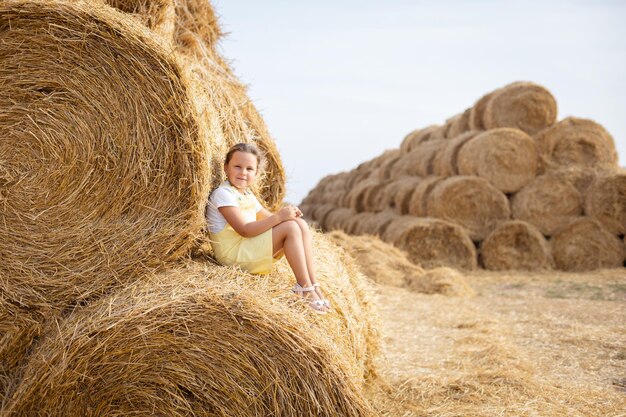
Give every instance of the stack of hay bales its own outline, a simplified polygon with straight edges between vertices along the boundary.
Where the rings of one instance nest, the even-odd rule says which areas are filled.
[[[301,209],[324,230],[341,230],[353,234],[374,234],[408,252],[412,261],[424,267],[449,266],[472,270],[479,266],[494,270],[518,269],[531,270],[556,268],[562,270],[575,271],[624,266],[626,254],[622,240],[626,231],[626,171],[617,165],[618,158],[613,138],[602,126],[591,120],[569,117],[557,122],[557,104],[551,93],[541,86],[526,82],[516,82],[485,95],[470,108],[446,121],[442,126],[434,125],[411,132],[402,141],[399,148],[390,150],[350,171],[325,177],[302,202]]]
[[[219,33],[210,4],[203,1],[131,1],[9,0],[0,3],[0,124],[4,134],[0,150],[0,414],[20,416],[41,415],[275,415],[279,414],[364,416],[372,412],[363,395],[363,378],[376,375],[370,358],[377,346],[367,285],[351,264],[321,234],[313,234],[321,278],[337,314],[317,317],[288,291],[294,281],[286,263],[264,279],[208,262],[191,261],[190,255],[203,229],[205,203],[212,186],[220,182],[223,153],[233,142],[254,141],[268,153],[268,168],[258,193],[270,208],[283,199],[284,173],[272,140],[241,85],[214,50]]]

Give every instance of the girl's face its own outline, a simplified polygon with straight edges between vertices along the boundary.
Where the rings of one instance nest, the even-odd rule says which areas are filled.
[[[254,154],[240,151],[235,151],[230,160],[224,167],[227,178],[231,185],[237,189],[243,191],[254,182],[257,173],[258,163],[257,158]]]

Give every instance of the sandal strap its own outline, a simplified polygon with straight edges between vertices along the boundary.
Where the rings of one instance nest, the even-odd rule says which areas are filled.
[[[293,289],[291,290],[295,293],[302,292],[308,292],[315,291],[315,287],[313,286],[307,287],[303,287],[296,283]]]

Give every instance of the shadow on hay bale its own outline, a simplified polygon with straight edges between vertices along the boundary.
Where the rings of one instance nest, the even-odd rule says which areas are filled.
[[[585,202],[585,212],[587,215],[595,218],[601,222],[607,230],[614,234],[626,234],[626,169],[622,169],[621,171],[598,176],[590,185],[587,191]]]
[[[341,272],[337,268],[346,261],[318,236],[321,253],[335,262],[321,267],[320,274],[337,274],[324,282],[336,314],[318,317],[289,293],[290,277],[285,268],[265,277],[252,276],[230,268],[191,263],[173,270],[147,277],[73,312],[63,320],[48,327],[44,338],[31,355],[22,381],[15,388],[4,410],[9,416],[62,415],[98,416],[102,415],[235,416],[281,415],[358,416],[372,415],[368,402],[362,397],[364,379],[371,376],[371,349],[376,349],[371,321],[370,309],[363,294],[368,291],[352,267]]]

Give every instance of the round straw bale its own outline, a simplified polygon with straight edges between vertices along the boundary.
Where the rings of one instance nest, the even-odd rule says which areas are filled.
[[[65,1],[16,1],[0,3],[0,55],[0,124],[4,135],[0,145],[0,204],[3,208],[0,217],[0,275],[9,277],[13,295],[23,303],[62,309],[77,302],[98,296],[120,282],[133,280],[149,269],[164,267],[189,252],[204,224],[204,207],[210,190],[213,137],[220,137],[220,132],[199,123],[185,73],[171,53],[152,39],[153,34],[134,19],[107,6]]]
[[[616,167],[618,159],[614,141],[612,137],[603,126],[591,120],[571,117],[562,120],[553,126],[538,133],[535,137],[546,169],[577,166],[590,168],[601,166]]]
[[[355,185],[348,193],[349,197],[349,203],[348,207],[356,212],[360,212],[367,211],[365,206],[366,202],[366,196],[371,187],[379,185],[381,181],[376,178],[369,178]]]
[[[174,41],[178,50],[190,53],[196,52],[199,48],[200,44],[212,48],[216,46],[223,33],[218,23],[217,17],[210,2],[202,0],[175,0],[176,27]]]
[[[393,180],[386,184],[386,185],[381,198],[381,204],[384,209],[389,209],[393,210],[395,206],[395,197],[398,190],[400,188],[407,178],[415,178],[413,177],[404,177],[400,179]]]
[[[474,105],[471,109],[468,123],[469,125],[469,129],[478,131],[485,130],[486,128],[483,121],[483,117],[487,104],[496,91],[499,90],[495,90],[481,97]]]
[[[434,177],[428,177],[423,179],[415,188],[408,202],[408,214],[418,217],[427,217],[427,200],[429,195],[434,187],[444,179],[436,176]]]
[[[364,200],[364,205],[365,211],[377,212],[386,209],[385,204],[386,202],[383,198],[384,193],[387,185],[389,184],[390,180],[382,180],[378,183],[375,183],[368,187],[365,193]]]
[[[410,290],[422,293],[431,294],[440,294],[457,297],[471,297],[477,295],[471,287],[463,275],[455,269],[447,267],[439,267],[426,271],[420,275],[405,276],[405,284]]]
[[[526,222],[516,220],[503,223],[498,227],[482,242],[480,251],[482,262],[485,268],[491,270],[541,270],[552,269],[554,264],[549,245],[543,235],[533,226]]]
[[[396,215],[390,211],[385,211],[376,213],[372,216],[365,218],[359,229],[360,234],[367,235],[371,235],[382,236],[390,222],[391,222]]]
[[[460,135],[469,130],[469,123],[471,108],[468,108],[462,113],[458,115],[452,120],[448,129],[446,133],[446,138],[452,139]]]
[[[479,241],[483,239],[500,223],[509,219],[511,214],[508,200],[504,194],[484,179],[478,177],[464,176],[458,176],[445,179],[438,183],[432,190],[426,200],[426,211],[428,216],[447,220],[460,225],[464,227],[472,240]]]
[[[575,220],[555,234],[550,240],[552,251],[557,268],[566,271],[584,271],[605,268],[615,268],[623,266],[624,256],[624,249],[620,239],[606,230],[596,219],[584,217]]]
[[[593,217],[600,221],[607,230],[614,234],[626,234],[626,170],[598,177],[593,181],[588,190],[585,201],[585,213],[589,216]]]
[[[354,214],[353,210],[346,208],[336,208],[329,212],[325,218],[324,227],[324,231],[345,230],[350,219]]]
[[[549,175],[555,176],[573,185],[583,196],[587,194],[589,188],[596,178],[598,177],[610,175],[615,172],[614,169],[592,168],[593,167],[586,168],[584,167],[574,166],[572,167],[564,167],[555,169],[549,171]]]
[[[378,178],[381,180],[387,180],[391,178],[392,173],[396,166],[396,165],[400,159],[401,155],[398,149],[396,154],[390,155],[382,162],[378,169]]]
[[[472,270],[477,268],[477,261],[476,248],[464,229],[460,226],[440,219],[424,218],[414,218],[394,244],[408,253],[408,258],[414,263],[428,269],[443,266],[447,266],[462,269]]]
[[[423,142],[430,140],[430,136],[436,131],[442,127],[438,125],[431,125],[425,128],[415,130],[409,133],[403,140],[400,148],[402,153],[407,153]]]
[[[337,207],[333,205],[329,204],[321,204],[316,207],[314,211],[314,220],[322,230],[326,230],[326,218],[330,212],[336,209]]]
[[[350,192],[359,184],[370,177],[370,171],[360,171],[356,170],[351,173],[349,177],[346,181],[346,190],[350,190],[347,192]]]
[[[365,275],[376,283],[401,287],[405,286],[405,281],[423,274],[423,270],[409,261],[403,251],[389,244],[383,242],[378,238],[374,236],[349,236],[336,230],[328,235],[329,239],[342,248],[355,260],[359,268]]]
[[[543,87],[536,84],[524,82],[517,82],[506,86],[493,94],[486,104],[483,116],[484,127],[490,129],[501,127],[510,127],[517,128],[529,134],[533,134],[555,123],[557,115],[557,103],[551,93]]]
[[[436,152],[432,162],[433,174],[440,176],[450,176],[459,174],[457,162],[457,155],[464,144],[481,132],[472,130],[463,133],[450,140],[446,141],[445,145]]]
[[[404,174],[411,176],[419,176],[424,177],[433,174],[433,161],[436,153],[446,145],[447,141],[443,139],[424,142],[416,147],[410,152],[404,156],[404,162],[402,167]]]
[[[548,173],[537,177],[513,196],[511,200],[511,211],[514,219],[526,221],[534,225],[546,236],[550,236],[558,230],[583,214],[583,200],[579,191],[568,181],[559,176]]]
[[[396,188],[395,193],[393,205],[393,209],[397,214],[401,215],[409,213],[409,207],[412,196],[416,189],[423,180],[422,178],[418,177],[407,177],[398,181],[400,185]]]
[[[24,377],[3,411],[16,416],[39,415],[77,416],[123,415],[204,416],[258,416],[281,415],[360,416],[374,414],[363,394],[363,378],[373,370],[369,369],[374,339],[368,320],[368,305],[360,296],[368,288],[353,266],[345,265],[346,258],[334,253],[337,248],[329,242],[323,252],[334,265],[324,265],[323,274],[332,274],[325,282],[326,293],[339,313],[325,320],[315,314],[285,289],[291,279],[286,269],[261,280],[231,268],[194,264],[145,279],[75,311],[48,332],[30,357]]]
[[[427,141],[431,141],[445,139],[446,137],[447,126],[443,125],[442,125],[433,130],[430,134]],[[423,140],[422,143],[424,142]]]
[[[369,212],[365,212],[359,213],[353,212],[346,224],[345,233],[352,235],[356,235],[360,234],[360,225],[366,218],[371,217],[374,213]]]
[[[417,222],[417,218],[410,216],[403,215],[405,216],[396,215],[388,225],[381,237],[382,240],[390,244],[400,247],[402,234],[410,227],[413,222]]]
[[[489,130],[478,135],[463,145],[458,153],[457,161],[459,173],[463,175],[474,175],[484,178],[500,190],[506,193],[516,192],[533,179],[537,174],[539,159],[537,148],[533,139],[521,130],[510,128],[498,128]]]

